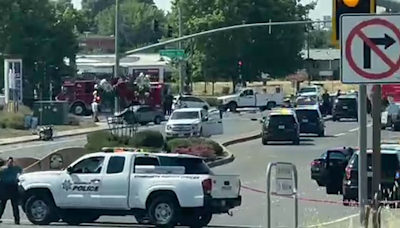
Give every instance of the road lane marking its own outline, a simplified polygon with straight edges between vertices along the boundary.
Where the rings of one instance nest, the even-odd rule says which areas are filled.
[[[348,133],[340,133],[333,136],[338,137],[339,137],[347,134]]]
[[[355,217],[359,216],[359,213],[355,214],[352,215],[348,216],[347,216],[328,222],[318,224],[309,226],[306,227],[308,228],[317,228],[330,225],[337,223],[339,223],[347,220],[352,219]]]
[[[101,225],[104,227],[122,226],[122,225],[126,226],[126,225],[134,227],[155,227],[152,225],[142,225],[135,223],[122,223],[108,222],[104,221],[104,222],[84,223],[82,224],[86,224],[89,226],[96,226],[96,224]],[[214,224],[212,223],[208,225],[208,227],[229,228],[262,228],[262,225],[254,226],[256,225],[245,225],[239,224],[241,225],[229,224]],[[4,223],[8,223],[6,225],[10,225],[13,226],[14,224],[14,219],[1,219],[1,222],[2,220],[4,225],[5,225]],[[24,224],[32,225],[32,223],[28,220],[23,219],[22,221],[21,219],[21,225],[26,225]],[[70,226],[65,223],[59,222],[54,222],[56,223],[52,223],[52,225],[60,226],[60,225],[64,227],[64,223],[65,225],[66,226]],[[110,225],[108,226],[103,226],[105,225]]]

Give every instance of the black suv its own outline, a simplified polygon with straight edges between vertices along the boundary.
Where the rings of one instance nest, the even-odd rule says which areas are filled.
[[[301,106],[297,108],[296,109],[296,115],[300,124],[300,133],[316,134],[321,137],[325,135],[325,126],[323,118],[318,106],[317,105],[315,106]]]
[[[400,150],[381,149],[381,176],[381,183],[382,199],[397,200],[400,198],[399,191],[394,187],[398,185],[400,176],[399,174],[400,168]],[[350,201],[355,200],[353,201],[358,201],[358,163],[359,153],[357,150],[353,155],[348,164],[345,170],[345,176],[343,180],[343,204],[348,205]],[[368,198],[372,199],[371,187],[372,179],[372,150],[368,150],[367,153],[368,177]]]
[[[338,121],[342,118],[349,118],[356,119],[358,122],[358,105],[357,96],[353,95],[340,95],[336,100],[333,107],[332,118],[333,121]]]
[[[274,111],[268,115],[269,116],[262,121],[262,144],[267,145],[269,141],[292,141],[294,145],[300,145],[300,129],[298,121],[295,112],[289,109],[286,110],[282,110]]]

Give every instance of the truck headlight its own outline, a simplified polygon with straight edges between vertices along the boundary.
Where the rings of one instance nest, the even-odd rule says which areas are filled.
[[[197,124],[193,124],[195,125],[192,125],[192,129],[194,130],[198,129],[198,125]]]
[[[172,128],[172,126],[171,125],[167,125],[166,129],[167,127],[167,130],[171,130]]]

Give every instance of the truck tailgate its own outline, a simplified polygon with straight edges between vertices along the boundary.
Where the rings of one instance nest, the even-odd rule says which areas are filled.
[[[212,198],[218,199],[219,198],[236,198],[239,196],[241,185],[238,175],[215,175],[213,176],[212,177],[212,187],[211,194]]]

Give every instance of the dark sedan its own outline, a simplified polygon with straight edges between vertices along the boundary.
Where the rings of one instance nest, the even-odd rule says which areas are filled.
[[[340,147],[331,149],[324,153],[318,158],[314,159],[311,164],[311,179],[315,180],[318,186],[326,186],[327,194],[333,194],[337,193],[341,191],[342,181],[346,166],[349,160],[354,153],[354,149],[350,147]]]

